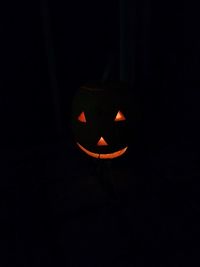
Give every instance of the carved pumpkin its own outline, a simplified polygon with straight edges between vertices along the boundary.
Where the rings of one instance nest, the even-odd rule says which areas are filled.
[[[72,128],[76,144],[81,150],[91,157],[103,159],[112,159],[122,155],[128,150],[128,133],[127,129],[128,111],[127,86],[123,83],[99,82],[82,86],[75,95],[72,107]]]

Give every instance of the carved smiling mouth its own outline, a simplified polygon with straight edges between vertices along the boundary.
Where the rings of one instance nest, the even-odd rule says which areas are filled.
[[[106,159],[112,159],[120,156],[124,154],[126,151],[128,147],[128,146],[122,149],[115,152],[103,154],[97,153],[92,152],[88,150],[82,146],[77,142],[77,144],[81,150],[85,152],[88,155],[95,158]]]

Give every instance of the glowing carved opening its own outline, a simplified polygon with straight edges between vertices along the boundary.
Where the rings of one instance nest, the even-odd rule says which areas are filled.
[[[107,142],[105,141],[103,137],[101,137],[98,142],[97,145],[98,146],[108,146]]]
[[[83,112],[79,115],[78,120],[80,121],[86,123],[86,118],[84,112]]]
[[[81,150],[85,152],[88,155],[95,158],[104,159],[112,159],[120,156],[124,154],[128,148],[128,146],[122,149],[112,153],[102,154],[95,153],[88,150],[82,146],[77,142],[77,144]]]
[[[120,111],[119,110],[115,118],[115,121],[122,121],[126,120],[126,119],[122,112]]]

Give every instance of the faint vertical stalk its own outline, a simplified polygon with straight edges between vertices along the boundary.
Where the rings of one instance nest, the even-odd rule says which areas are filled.
[[[48,68],[49,77],[52,91],[51,90],[52,95],[52,99],[55,117],[56,127],[56,129],[58,136],[62,136],[62,128],[61,111],[60,107],[59,90],[59,89],[56,76],[55,64],[56,65],[54,52],[52,38],[52,34],[51,32],[49,11],[48,2],[47,0],[40,0],[40,7],[42,19],[45,48],[47,58]]]
[[[127,0],[121,0],[119,1],[120,17],[120,80],[125,81],[123,80],[127,81],[128,77],[128,52],[127,41],[128,43],[127,22],[128,18],[127,17]]]

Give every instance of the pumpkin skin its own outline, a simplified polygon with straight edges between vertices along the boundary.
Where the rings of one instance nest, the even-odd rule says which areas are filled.
[[[129,107],[128,102],[128,94],[127,85],[121,82],[116,83],[106,82],[96,82],[81,87],[74,96],[74,100],[72,106],[72,119],[71,124],[75,142],[80,149],[88,155],[95,158],[106,159],[112,159],[120,156],[124,154],[128,148],[128,111]]]

